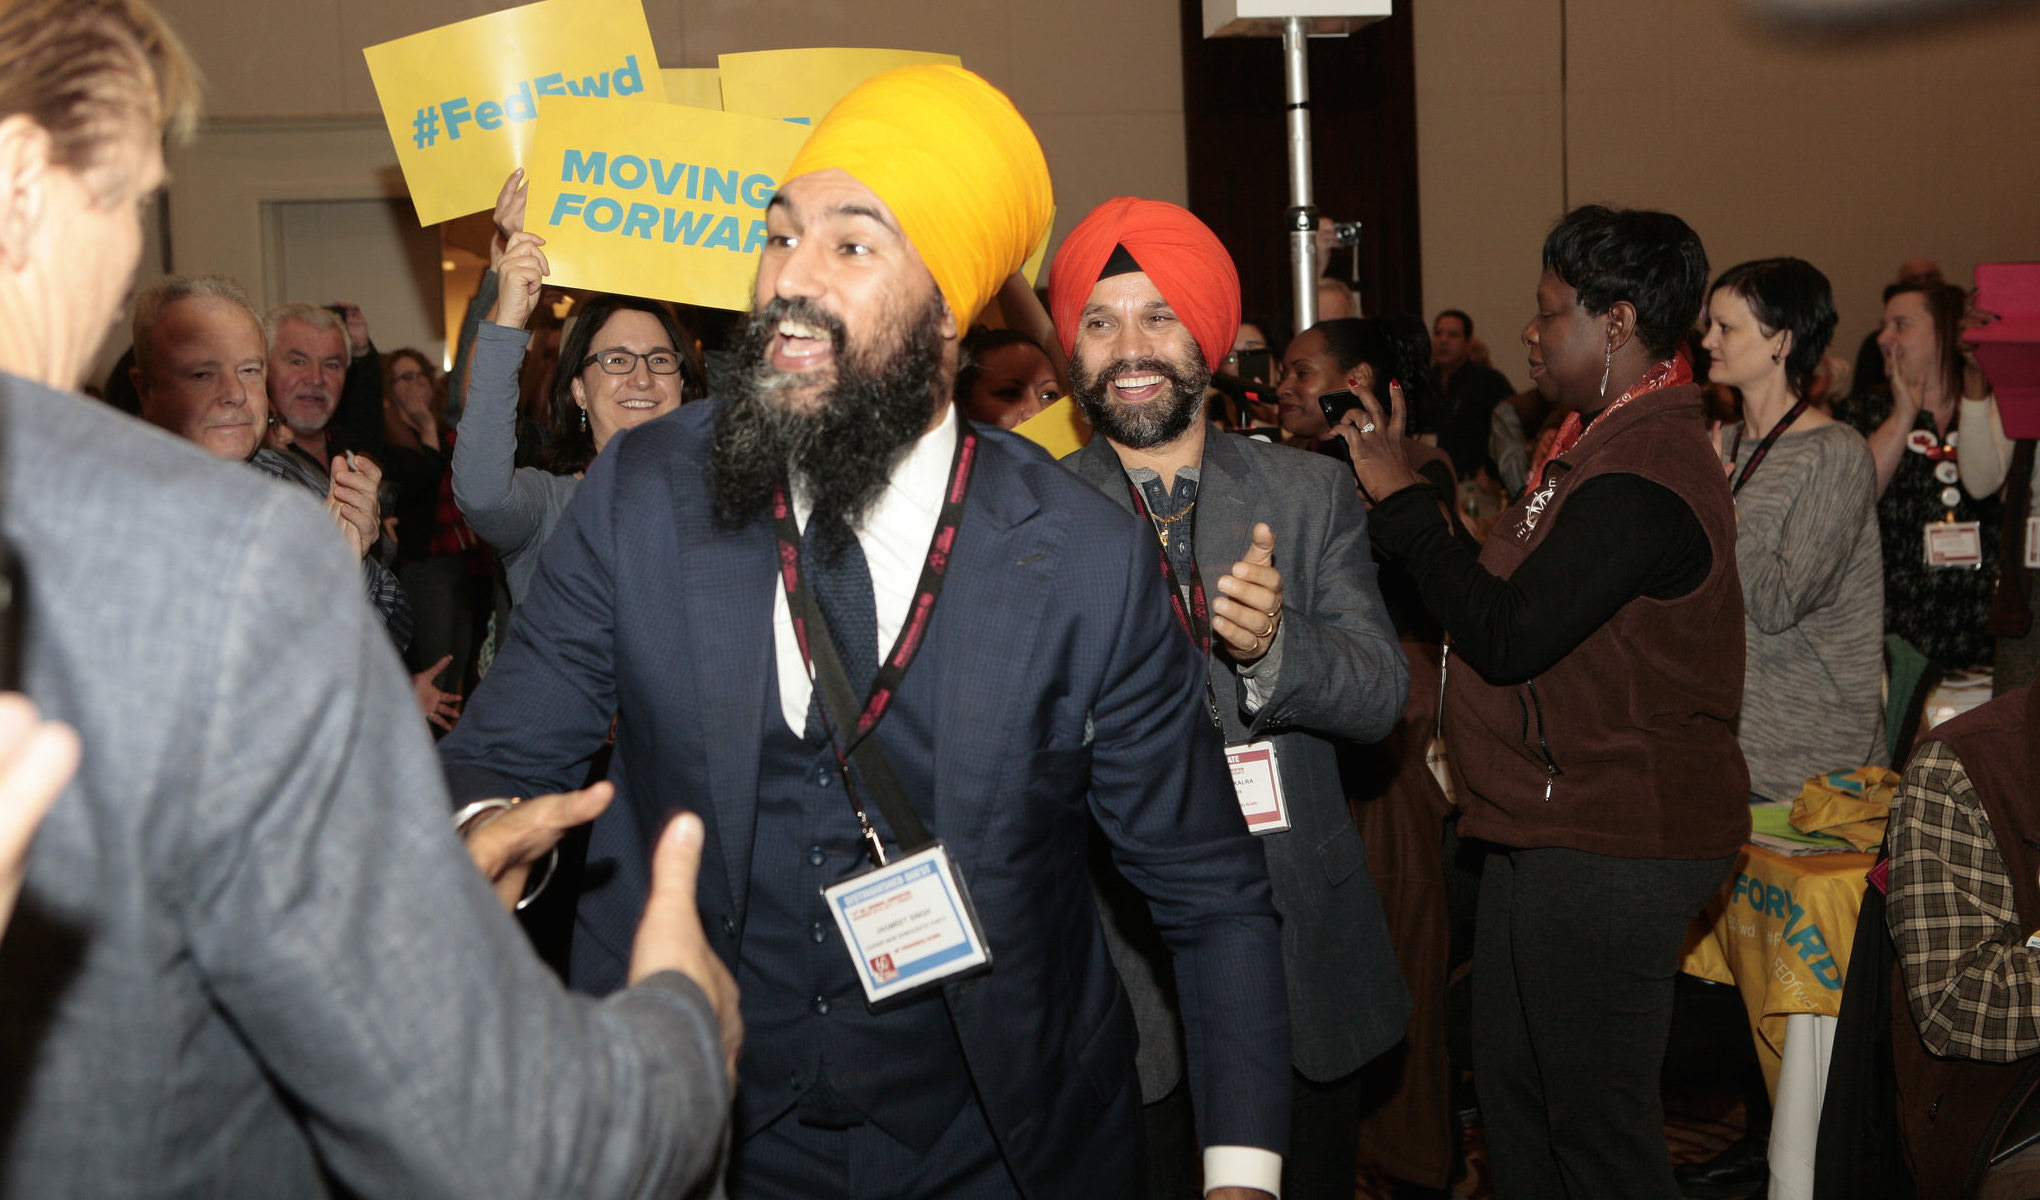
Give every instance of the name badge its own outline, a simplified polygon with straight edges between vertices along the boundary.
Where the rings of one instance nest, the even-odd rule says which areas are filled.
[[[1265,740],[1227,747],[1226,752],[1235,792],[1249,831],[1257,836],[1287,831],[1291,826],[1279,774],[1275,745],[1270,741]]]
[[[2024,565],[2029,568],[2040,568],[2040,517],[2027,517],[2026,522],[2026,535],[2024,547]]]
[[[1975,521],[1933,522],[1925,526],[1925,552],[1927,565],[1931,567],[1956,567],[1979,568],[1982,562],[1982,547],[1979,524]]]
[[[822,890],[854,963],[868,1002],[874,1007],[987,965],[992,961],[968,894],[940,843]]]

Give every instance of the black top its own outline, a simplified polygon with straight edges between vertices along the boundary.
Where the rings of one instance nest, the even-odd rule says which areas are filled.
[[[1438,434],[1438,446],[1452,457],[1455,469],[1461,478],[1472,478],[1484,464],[1493,476],[1500,478],[1490,456],[1491,415],[1497,403],[1515,394],[1514,387],[1500,371],[1469,360],[1456,369],[1441,387],[1442,395],[1432,406],[1427,418]]]
[[[1504,686],[1528,681],[1553,666],[1638,595],[1668,601],[1689,594],[1707,579],[1713,556],[1705,531],[1691,508],[1670,489],[1632,473],[1608,473],[1589,480],[1568,496],[1552,529],[1508,580],[1495,576],[1478,562],[1478,552],[1453,536],[1430,487],[1408,487],[1374,506],[1368,524],[1377,551],[1402,559],[1430,611],[1451,635],[1455,651],[1491,683]]]

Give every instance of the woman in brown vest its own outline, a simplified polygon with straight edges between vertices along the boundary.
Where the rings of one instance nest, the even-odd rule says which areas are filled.
[[[1724,882],[1749,829],[1747,772],[1733,730],[1744,679],[1744,610],[1735,561],[1735,517],[1728,484],[1706,434],[1699,392],[1678,347],[1699,314],[1708,278],[1705,254],[1693,230],[1670,214],[1585,207],[1566,215],[1545,242],[1536,314],[1523,331],[1530,375],[1545,398],[1571,412],[1547,460],[1533,464],[1526,495],[1501,517],[1479,555],[1457,540],[1407,462],[1399,397],[1341,420],[1361,486],[1375,501],[1369,523],[1376,549],[1403,560],[1462,661],[1448,669],[1444,725],[1466,836],[1491,843],[1482,881],[1474,962],[1474,1067],[1498,1198],[1677,1200],[1658,1097],[1678,956],[1686,926]]]

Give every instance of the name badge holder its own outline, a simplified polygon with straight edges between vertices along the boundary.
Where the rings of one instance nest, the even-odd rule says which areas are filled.
[[[2026,518],[2025,537],[2023,555],[2023,565],[2028,568],[2040,568],[2040,517],[2030,517]]]
[[[869,1007],[878,1012],[938,988],[951,979],[989,969],[993,958],[961,873],[915,811],[872,733],[888,709],[915,655],[950,561],[976,447],[976,435],[960,430],[949,486],[907,624],[883,664],[861,711],[818,602],[799,574],[799,535],[783,491],[775,497],[774,512],[781,544],[782,579],[811,682],[822,697],[822,713],[836,754],[838,770],[872,866],[821,890],[854,965]],[[862,777],[901,849],[901,856],[889,857],[858,793],[856,778]]]
[[[1926,563],[1930,568],[1957,568],[1980,569],[1984,560],[1979,521],[1932,521],[1923,528]]]

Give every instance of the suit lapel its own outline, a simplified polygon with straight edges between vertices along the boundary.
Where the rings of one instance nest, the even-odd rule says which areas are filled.
[[[777,551],[769,523],[762,517],[734,533],[723,532],[699,517],[681,522],[681,529],[696,529],[696,537],[681,536],[680,571],[688,627],[700,651],[691,656],[704,738],[709,796],[735,913],[745,912],[753,838],[766,685],[775,666],[772,623]],[[676,469],[698,469],[698,464],[676,464]]]
[[[1210,603],[1218,599],[1217,580],[1242,558],[1250,544],[1253,518],[1247,499],[1254,491],[1250,467],[1230,434],[1214,426],[1208,427],[1205,449],[1200,467],[1197,513],[1193,540],[1194,554]],[[1222,711],[1232,706],[1228,699],[1235,694],[1230,662],[1215,644],[1208,660],[1209,679]]]
[[[989,789],[1015,766],[1014,726],[995,715],[1009,707],[1035,664],[1027,653],[1014,651],[1034,644],[1055,566],[1055,522],[1046,517],[1014,467],[1011,456],[988,441],[981,444],[950,569],[937,607],[926,653],[930,668],[941,663],[933,775],[934,811],[927,815],[961,868],[976,859],[987,821],[980,808],[994,799]]]

